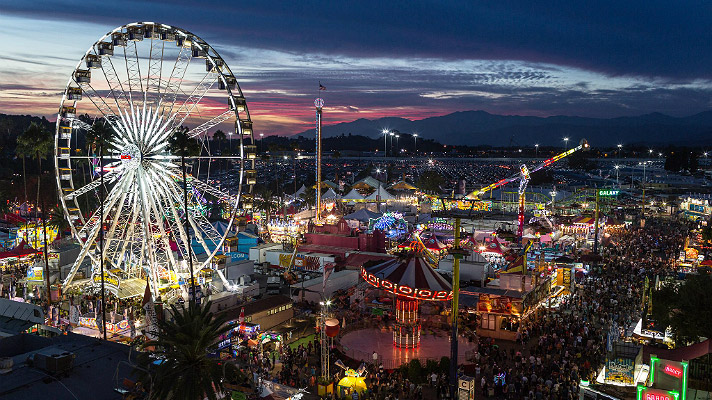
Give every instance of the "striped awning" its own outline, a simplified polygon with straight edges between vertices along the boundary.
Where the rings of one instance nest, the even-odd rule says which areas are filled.
[[[452,296],[452,290],[450,282],[443,277],[430,266],[426,259],[419,255],[412,255],[405,259],[393,259],[367,268],[361,267],[361,276],[370,284],[399,296],[421,300],[436,300],[440,301],[449,300]]]

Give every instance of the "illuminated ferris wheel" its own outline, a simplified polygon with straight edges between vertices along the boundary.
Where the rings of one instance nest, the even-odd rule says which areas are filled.
[[[72,234],[82,246],[79,256],[63,282],[65,286],[71,283],[82,263],[89,257],[95,272],[102,255],[106,268],[124,279],[148,277],[154,291],[187,276],[187,259],[192,258],[195,272],[209,266],[214,256],[219,253],[237,214],[252,207],[252,189],[256,179],[255,163],[256,153],[251,121],[244,96],[233,73],[214,48],[197,36],[180,28],[151,22],[138,22],[119,27],[106,34],[89,48],[72,73],[60,104],[55,134],[55,158],[56,180],[66,217],[70,222]],[[187,215],[190,228],[185,227],[184,184],[181,155],[172,154],[170,143],[181,127],[187,127],[187,137],[196,142],[193,155],[185,157],[187,173]],[[80,130],[90,130],[91,117],[103,121],[110,131],[101,168],[96,149],[86,149]],[[234,177],[227,190],[218,189],[210,175],[216,163],[229,164]],[[209,208],[217,202],[222,204],[229,222],[227,228],[219,229],[208,221]],[[221,128],[229,133],[231,151],[212,148],[208,130]],[[103,233],[103,246],[98,245]],[[103,198],[103,212],[99,205]]]

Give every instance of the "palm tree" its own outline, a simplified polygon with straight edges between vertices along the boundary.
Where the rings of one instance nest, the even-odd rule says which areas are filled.
[[[215,142],[219,150],[220,148],[220,153],[221,155],[225,155],[222,149],[224,141],[227,140],[226,134],[221,130],[218,130],[213,133],[213,141]],[[221,159],[219,163],[220,167],[220,172],[223,172],[225,168],[226,163],[224,159]]]
[[[195,302],[195,287],[193,266],[191,240],[189,230],[190,228],[187,196],[188,192],[185,158],[199,155],[201,151],[200,145],[196,140],[189,137],[187,127],[180,127],[174,131],[169,140],[169,146],[170,152],[174,155],[180,155],[181,159],[181,164],[183,179],[183,193],[185,222],[184,222],[186,234],[188,237],[188,242],[186,246],[188,250],[188,259],[191,281],[191,289],[190,302]]]
[[[255,199],[255,207],[263,211],[266,215],[266,220],[268,223],[271,219],[271,213],[275,206],[273,199],[273,194],[272,190],[265,188],[261,188],[263,189],[259,191],[260,197]]]
[[[151,399],[199,400],[206,399],[217,399],[219,394],[225,391],[224,382],[244,382],[244,377],[234,364],[222,361],[218,358],[209,357],[208,354],[217,351],[217,346],[222,336],[232,329],[223,313],[217,316],[210,312],[211,301],[201,305],[191,301],[187,307],[171,305],[172,320],[158,320],[159,331],[156,339],[144,343],[141,348],[153,350],[140,353],[137,359],[139,367],[149,373],[136,372],[149,390]]]
[[[61,237],[62,232],[66,231],[70,227],[68,222],[65,218],[64,212],[62,206],[55,206],[49,210],[47,224],[48,227],[56,228],[58,232],[58,237]]]
[[[25,156],[30,156],[38,161],[37,199],[35,206],[36,211],[39,206],[40,190],[40,186],[42,174],[42,166],[41,161],[49,155],[53,147],[53,142],[51,133],[42,126],[33,121],[28,128],[17,138],[17,148],[16,152],[23,154],[23,164]]]
[[[114,130],[103,120],[96,120],[87,134],[87,144],[91,147],[94,152],[98,152],[100,160],[99,169],[101,183],[99,191],[100,196],[99,203],[100,221],[99,225],[100,243],[100,267],[101,279],[102,315],[103,331],[104,340],[107,340],[106,321],[106,309],[104,276],[104,217],[104,169],[103,156],[113,147],[111,141],[115,134]]]

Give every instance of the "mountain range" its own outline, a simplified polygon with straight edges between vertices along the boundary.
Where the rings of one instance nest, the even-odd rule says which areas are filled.
[[[350,122],[340,123],[323,127],[323,133],[326,138],[345,134],[362,135],[370,137],[379,137],[383,129],[397,130],[404,133],[418,133],[419,138],[434,139],[441,143],[453,145],[530,146],[538,143],[542,146],[563,146],[563,137],[570,137],[570,146],[585,137],[594,147],[613,147],[619,144],[629,145],[642,144],[649,146],[672,145],[697,146],[712,146],[712,111],[707,111],[685,117],[674,117],[658,113],[654,113],[637,116],[612,118],[595,118],[571,116],[558,116],[544,117],[490,114],[484,111],[463,111],[445,115],[416,120],[388,117],[372,120],[362,118]],[[315,132],[311,129],[300,134],[311,138]]]

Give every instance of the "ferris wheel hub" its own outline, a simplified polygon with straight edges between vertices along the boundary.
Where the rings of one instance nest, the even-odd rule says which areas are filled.
[[[127,144],[121,152],[120,158],[124,169],[127,170],[132,170],[137,168],[141,163],[142,159],[142,155],[138,147],[134,144]]]

